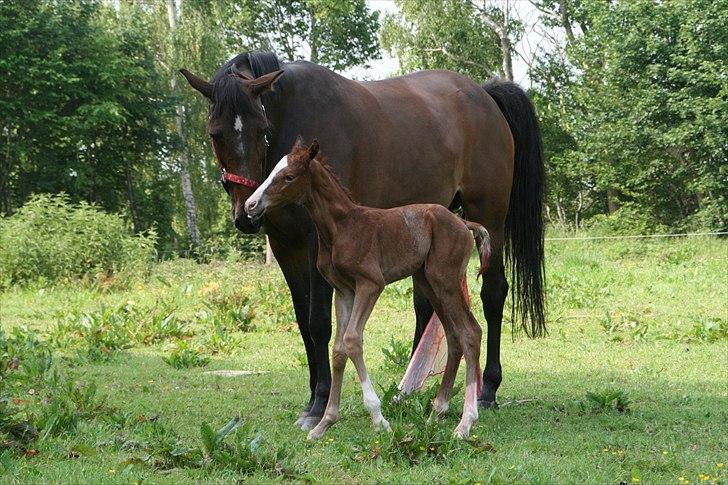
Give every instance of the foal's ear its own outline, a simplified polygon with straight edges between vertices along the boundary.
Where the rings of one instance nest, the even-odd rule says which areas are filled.
[[[303,146],[303,139],[301,134],[297,135],[296,139],[294,143],[294,148],[297,147]]]
[[[258,96],[272,89],[273,85],[277,80],[284,72],[283,70],[279,70],[264,75],[257,78],[251,81],[249,85],[251,90],[254,95]]]
[[[315,158],[319,151],[319,144],[317,140],[315,138],[309,148],[309,160],[313,160]]]

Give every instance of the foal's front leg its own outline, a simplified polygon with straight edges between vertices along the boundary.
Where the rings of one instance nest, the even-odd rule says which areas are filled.
[[[355,367],[362,387],[363,401],[370,413],[375,430],[380,431],[391,430],[389,423],[383,416],[381,410],[381,403],[369,378],[363,356],[363,334],[365,325],[383,288],[383,287],[367,283],[359,283],[357,287],[357,291],[351,320],[344,336],[345,348]]]
[[[321,437],[324,433],[338,418],[341,387],[341,378],[343,381],[343,370],[347,357],[352,359],[359,376],[364,394],[364,401],[371,414],[375,426],[379,429],[390,429],[389,424],[381,414],[381,404],[371,384],[363,361],[362,340],[363,329],[384,286],[365,283],[357,285],[350,317],[347,326],[343,328],[337,325],[336,340],[334,346],[334,375],[329,402],[324,418],[308,435],[309,439],[316,439]],[[337,356],[342,354],[345,356],[339,373],[338,365],[341,359]]]
[[[348,358],[344,344],[344,336],[350,320],[354,300],[354,296],[353,292],[344,290],[336,290],[335,295],[335,304],[337,325],[332,355],[332,379],[329,397],[324,416],[308,434],[308,439],[317,439],[321,437],[326,430],[338,420],[341,390],[346,362]]]

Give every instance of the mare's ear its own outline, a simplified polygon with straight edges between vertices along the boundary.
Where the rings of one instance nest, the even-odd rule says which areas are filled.
[[[301,134],[297,135],[296,139],[294,143],[294,148],[297,147],[299,147],[303,145],[303,139]]]
[[[272,89],[273,85],[277,80],[284,72],[283,70],[279,70],[264,75],[259,77],[255,79],[250,82],[249,86],[253,94],[257,96],[261,95],[267,91]]]
[[[315,158],[319,151],[319,144],[317,140],[315,138],[309,148],[309,160],[313,160]]]
[[[206,97],[211,100],[212,98],[213,87],[212,84],[197,76],[185,69],[183,67],[179,72],[183,75],[191,86],[195,89],[201,93]]]

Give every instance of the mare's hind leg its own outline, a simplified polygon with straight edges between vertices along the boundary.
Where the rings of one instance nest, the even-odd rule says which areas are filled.
[[[500,214],[496,211],[486,209],[504,206],[494,201],[489,201],[485,197],[475,198],[466,197],[463,207],[467,219],[480,223],[487,229],[491,238],[491,254],[489,266],[483,277],[483,282],[480,293],[483,306],[484,315],[487,322],[487,338],[486,363],[483,375],[483,386],[482,391],[478,399],[481,406],[488,408],[497,408],[496,394],[502,379],[500,356],[501,331],[504,305],[508,292],[508,284],[505,277],[503,255],[505,213]]]
[[[413,354],[417,348],[427,325],[434,312],[432,304],[430,303],[428,294],[421,286],[422,282],[413,276],[413,301],[416,319],[416,327],[413,342],[411,354]]]

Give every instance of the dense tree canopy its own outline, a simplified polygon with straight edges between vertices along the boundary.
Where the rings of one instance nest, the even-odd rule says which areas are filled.
[[[496,73],[508,75],[509,56],[520,54],[514,47],[526,26],[512,14],[513,1],[397,0],[398,13],[385,17],[380,31],[378,15],[362,0],[154,0],[7,0],[0,5],[0,213],[12,214],[34,193],[67,193],[71,200],[94,202],[109,211],[120,212],[137,232],[155,227],[162,247],[185,248],[190,240],[181,172],[188,170],[200,237],[208,245],[235,237],[226,196],[215,183],[219,173],[204,132],[207,102],[175,78],[179,66],[209,77],[232,54],[254,49],[272,49],[285,60],[308,59],[339,70],[366,63],[379,55],[379,44],[398,58],[402,72],[428,68],[459,70],[480,82]],[[529,64],[532,95],[541,118],[549,173],[548,216],[552,222],[579,226],[585,223],[615,231],[728,229],[728,0],[613,1],[583,0],[533,0],[541,14],[537,24],[552,42],[536,51]],[[176,6],[176,24],[171,28],[168,5]]]

